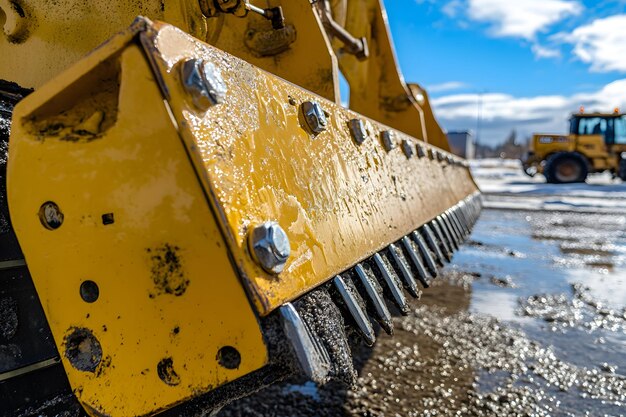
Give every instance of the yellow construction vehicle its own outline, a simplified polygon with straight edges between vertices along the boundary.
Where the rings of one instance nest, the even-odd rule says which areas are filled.
[[[549,183],[567,183],[584,182],[589,173],[608,171],[626,181],[626,161],[622,155],[626,150],[626,114],[620,113],[617,109],[612,113],[585,113],[583,109],[579,112],[571,115],[569,135],[549,134],[534,134],[530,146],[529,152],[523,161],[524,171],[531,176],[541,172]]]
[[[81,415],[100,416],[205,415],[226,403],[287,376],[301,375],[320,384],[332,379],[354,382],[349,339],[374,344],[378,328],[392,334],[391,312],[408,313],[407,294],[417,298],[468,235],[480,211],[480,195],[465,162],[449,152],[445,135],[435,120],[425,91],[416,84],[405,84],[397,66],[383,8],[379,0],[180,0],[0,0],[0,272],[0,415]],[[340,105],[338,76],[341,71],[350,85],[350,109]]]

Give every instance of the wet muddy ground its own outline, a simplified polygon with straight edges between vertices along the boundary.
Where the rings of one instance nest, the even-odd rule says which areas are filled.
[[[452,265],[445,268],[435,286],[425,291],[421,300],[413,302],[409,316],[394,318],[396,331],[392,338],[381,333],[374,348],[358,347],[354,352],[359,373],[357,385],[350,389],[334,383],[320,388],[311,383],[290,381],[273,386],[223,409],[218,416],[425,416],[446,415],[585,416],[626,416],[626,245],[626,216],[614,214],[588,214],[514,211],[506,210],[484,210],[468,243],[456,254]]]

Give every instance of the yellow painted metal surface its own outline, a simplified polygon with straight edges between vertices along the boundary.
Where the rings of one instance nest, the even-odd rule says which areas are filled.
[[[449,150],[446,136],[434,118],[427,95],[415,85],[405,83],[396,60],[382,0],[331,0],[334,18],[356,37],[365,37],[369,43],[370,57],[362,62],[342,50],[343,45],[337,41],[331,43],[313,3],[309,0],[267,0],[257,5],[265,7],[282,7],[285,18],[285,29],[273,30],[270,22],[251,12],[243,18],[224,12],[208,18],[202,14],[199,0],[0,0],[0,54],[11,59],[0,60],[0,79],[16,82],[21,86],[38,88],[118,31],[124,28],[139,15],[173,24],[193,36],[336,103],[340,102],[338,76],[340,66],[350,86],[350,107],[355,111],[443,149]]]
[[[139,15],[166,21],[181,27],[196,37],[204,39],[206,35],[206,25],[197,0],[0,0],[0,56],[0,78],[18,83],[23,87],[38,88],[119,31],[125,29]],[[1,19],[4,14],[7,20]]]
[[[427,157],[417,158],[417,145],[445,156],[453,156],[394,130],[397,146],[387,153],[381,143],[381,133],[388,128],[278,78],[206,44],[201,43],[173,26],[159,24],[154,30],[142,34],[143,43],[168,94],[168,100],[197,170],[223,220],[224,231],[235,261],[262,315],[320,284],[418,227],[477,190],[466,166]],[[228,88],[224,102],[211,108],[205,113],[196,112],[181,86],[177,69],[180,62],[191,57],[200,57],[213,63],[222,75]],[[249,228],[268,220],[277,221],[288,233],[292,254],[283,273],[278,276],[270,276],[255,265],[247,251],[246,236]],[[317,100],[329,115],[329,128],[315,137],[303,125],[299,107],[306,100]],[[370,138],[358,146],[350,136],[348,121],[353,118],[360,118],[369,124]],[[401,145],[402,140],[412,149],[413,157],[407,158]]]
[[[135,31],[143,30],[141,21],[130,32],[120,35],[20,103],[15,110],[8,169],[8,194],[12,220],[75,395],[91,415],[125,416],[148,415],[208,391],[262,367],[267,361],[267,351],[253,310],[229,259],[228,250],[202,187],[145,56],[134,40]],[[70,361],[73,336],[79,328],[92,334],[101,346],[101,359],[93,371],[77,370],[77,361]],[[63,213],[63,223],[54,231],[44,227],[38,212],[45,202],[54,202]],[[219,363],[218,350],[225,346],[235,347],[241,355],[241,363],[231,370]],[[89,303],[81,299],[80,285],[87,279],[96,283],[100,292],[96,301]],[[85,342],[73,348],[87,353],[88,358],[97,354],[94,344]]]
[[[405,82],[398,65],[388,25],[386,12],[380,0],[347,0],[345,28],[356,38],[365,37],[369,43],[370,57],[362,62],[352,55],[338,53],[341,71],[350,85],[350,109],[395,128],[416,138],[424,140],[445,150],[449,150],[447,139],[432,115],[427,95],[417,96]],[[339,51],[342,45],[336,41],[334,43],[335,51]]]

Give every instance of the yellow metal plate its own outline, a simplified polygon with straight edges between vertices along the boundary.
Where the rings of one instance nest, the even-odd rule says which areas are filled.
[[[227,248],[210,207],[145,55],[131,40],[133,31],[113,40],[19,104],[15,109],[8,170],[8,192],[12,220],[72,387],[78,399],[92,415],[125,416],[149,415],[201,394],[262,367],[267,361],[267,353],[256,317],[230,261]],[[56,230],[48,230],[39,217],[41,205],[53,201],[63,213],[63,222]],[[100,292],[95,302],[85,302],[80,287],[86,281],[94,281]],[[240,363],[220,361],[218,353],[225,346],[234,347],[241,355]]]
[[[394,132],[398,146],[389,153],[382,147],[380,136],[387,128],[197,40],[169,25],[157,24],[141,35],[146,52],[151,58],[197,171],[223,221],[224,231],[235,261],[262,315],[318,285],[415,229],[477,190],[466,165],[445,162],[449,154],[399,132]],[[189,58],[200,58],[213,62],[229,87],[224,102],[211,108],[205,113],[197,112],[182,88],[177,63]],[[276,220],[287,233],[291,244],[291,256],[284,271],[278,276],[268,275],[253,262],[247,249],[246,238],[249,228],[269,220]],[[329,115],[329,129],[316,136],[311,135],[303,125],[300,104],[308,100],[318,101]],[[351,137],[347,122],[357,117],[369,124],[370,138],[358,146]],[[417,144],[425,149],[441,153],[443,160],[417,156]],[[401,141],[406,141],[415,155],[407,159]]]

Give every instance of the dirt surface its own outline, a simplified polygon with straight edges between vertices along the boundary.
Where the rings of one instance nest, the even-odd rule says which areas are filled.
[[[625,218],[621,216],[485,211],[470,241],[457,253],[454,266],[448,266],[433,286],[424,292],[421,300],[411,302],[411,313],[405,317],[394,317],[395,336],[391,337],[379,331],[377,343],[371,349],[360,345],[352,348],[358,378],[351,390],[340,384],[328,384],[320,388],[311,382],[289,381],[273,386],[224,408],[219,416],[480,416],[506,415],[517,416],[618,416],[626,414],[626,359],[624,353],[626,342],[626,286],[623,255],[626,251]]]

